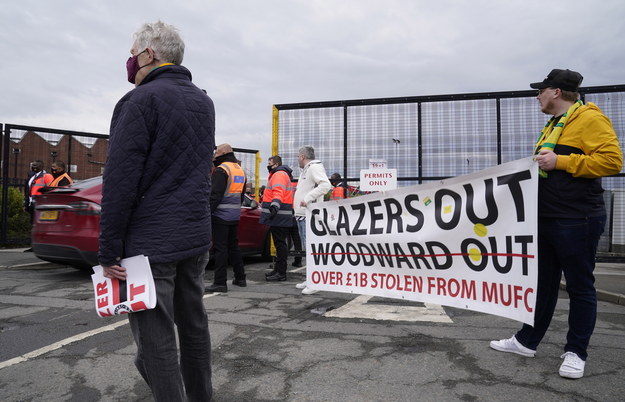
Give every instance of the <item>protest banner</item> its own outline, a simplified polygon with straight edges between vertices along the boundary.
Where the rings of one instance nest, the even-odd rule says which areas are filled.
[[[307,209],[307,283],[311,289],[371,295],[452,306],[506,317],[533,325],[537,278],[537,197],[538,179],[536,162],[530,157],[450,179],[342,200],[313,204]]]
[[[94,290],[96,312],[101,317],[124,314],[150,309],[156,307],[156,294],[154,282],[148,258],[141,255],[120,260],[120,265],[126,268],[127,277],[126,280],[111,279],[103,276],[103,268],[99,265],[93,267],[92,281]]]

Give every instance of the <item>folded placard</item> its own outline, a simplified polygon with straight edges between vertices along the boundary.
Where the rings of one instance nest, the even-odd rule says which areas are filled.
[[[156,307],[156,295],[154,282],[148,258],[142,255],[128,258],[121,260],[120,265],[126,268],[127,280],[110,279],[103,276],[103,268],[99,265],[93,267],[94,274],[92,276],[95,299],[95,306],[97,314],[101,317],[124,314],[150,309]]]

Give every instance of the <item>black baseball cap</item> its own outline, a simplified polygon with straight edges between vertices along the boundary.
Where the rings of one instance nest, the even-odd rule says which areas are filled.
[[[535,89],[554,88],[558,88],[566,91],[577,92],[584,77],[580,73],[567,69],[553,69],[542,82],[531,83],[530,87]]]

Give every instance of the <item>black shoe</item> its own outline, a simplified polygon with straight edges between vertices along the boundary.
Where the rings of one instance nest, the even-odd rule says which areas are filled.
[[[218,293],[216,292],[222,293],[226,293],[228,292],[227,285],[219,285],[213,284],[206,287],[205,290],[208,293]]]
[[[281,274],[277,272],[275,274],[268,276],[266,276],[266,281],[270,282],[285,281],[287,280],[286,274]]]
[[[267,272],[265,273],[265,277],[273,276],[273,275],[277,274],[277,271],[273,270],[269,272]]]
[[[300,261],[296,261],[292,263],[292,266],[295,267],[299,268],[300,267],[304,266],[302,262]]]
[[[245,287],[247,286],[246,281],[246,279],[234,279],[232,282],[232,284],[240,287]]]

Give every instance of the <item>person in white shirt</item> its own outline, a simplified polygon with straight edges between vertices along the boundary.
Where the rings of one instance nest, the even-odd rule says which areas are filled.
[[[321,161],[315,159],[315,152],[313,147],[309,145],[305,145],[298,150],[298,158],[299,166],[302,170],[300,174],[293,202],[295,217],[297,221],[299,231],[302,242],[302,248],[306,251],[306,208],[308,204],[323,201],[324,195],[329,192],[332,188],[324,167]],[[302,294],[313,294],[318,292],[307,287],[305,282],[296,285],[296,288],[302,289]]]

